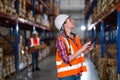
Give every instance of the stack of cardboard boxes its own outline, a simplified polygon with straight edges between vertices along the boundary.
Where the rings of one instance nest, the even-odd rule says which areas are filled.
[[[96,17],[99,18],[99,14],[100,15],[102,11],[101,10],[103,6],[101,4],[103,3],[99,0],[98,1],[96,8],[96,14],[97,12]]]
[[[99,59],[98,66],[98,67],[99,72],[100,80],[108,80],[109,75],[108,74],[106,70],[108,67],[107,65],[108,59],[101,59],[103,58]]]
[[[41,14],[36,14],[34,17],[35,22],[38,24],[42,24],[42,18]]]
[[[2,72],[1,69],[3,70],[3,77],[6,77],[12,74],[13,73],[15,73],[15,52],[13,51],[14,47],[13,47],[9,44],[8,43],[8,42],[4,40],[4,39],[0,37],[0,46],[2,47],[2,48],[1,49],[0,47],[0,72]],[[22,36],[19,36],[19,42],[18,46],[19,44],[18,49],[19,50],[18,53],[19,57],[18,55],[19,67],[21,63],[25,63],[26,62],[27,64],[27,60],[30,59],[30,62],[32,58],[31,57],[26,57],[26,54],[28,56],[29,54],[25,52],[25,45],[23,40],[24,40]],[[7,38],[14,46],[15,38],[13,36],[7,36]],[[4,57],[3,54],[1,54],[2,53],[2,49],[3,47],[4,50]],[[3,65],[3,69],[2,67]]]
[[[31,10],[27,10],[26,13],[26,17],[28,21],[34,22],[33,11]]]
[[[16,14],[15,5],[15,0],[1,0],[0,3],[0,12],[9,13],[11,15],[15,15]]]
[[[109,65],[108,68],[109,76],[109,80],[116,80],[117,78],[117,59],[109,59],[108,64]]]
[[[92,61],[95,63],[97,70],[98,68],[100,79],[101,80],[117,80],[117,45],[115,44],[111,44],[107,46],[106,45],[106,50],[108,50],[113,57],[113,59],[109,58],[106,54],[107,53],[103,53],[105,54],[104,58],[100,58],[101,52],[100,54],[101,47],[100,49],[100,45],[96,45],[96,48],[91,52],[92,54],[91,59],[92,57]]]
[[[19,2],[18,7],[18,15],[19,17],[24,18],[26,17],[26,4],[25,0],[18,0],[18,4]]]
[[[112,8],[116,6],[116,5],[120,0],[110,0],[112,1],[106,0],[97,0],[97,5],[98,6],[94,7],[92,16],[92,20],[93,22],[97,21],[101,18],[102,18],[104,14],[108,13]]]
[[[4,63],[3,61],[4,66],[3,71],[4,77],[10,76],[11,74],[15,72],[15,68],[14,59],[14,55],[6,55],[8,56],[4,56]]]

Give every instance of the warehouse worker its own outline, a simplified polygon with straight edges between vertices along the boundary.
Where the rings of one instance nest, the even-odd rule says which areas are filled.
[[[72,33],[71,32],[71,28],[72,30],[75,26],[74,20],[68,15],[64,14],[62,14],[58,15],[55,19],[55,25],[58,30],[61,31],[60,35],[57,40],[56,43],[57,50],[56,51],[56,60],[57,74],[58,80],[80,80],[80,77],[82,73],[83,72],[87,71],[85,64],[85,60],[84,55],[88,53],[93,48],[93,44],[90,43],[92,42],[88,42],[82,46],[81,42],[80,42],[79,38],[76,34]]]
[[[40,68],[38,67],[38,61],[39,61],[39,50],[32,50],[32,70],[34,72],[35,70],[40,70]],[[34,30],[32,33],[32,37],[30,38],[30,47],[37,46],[40,45],[40,38],[38,37],[38,32]],[[35,67],[35,63],[36,63],[36,67]],[[35,68],[34,67],[35,67]]]

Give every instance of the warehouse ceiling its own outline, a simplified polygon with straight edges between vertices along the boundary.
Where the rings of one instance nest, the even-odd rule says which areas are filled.
[[[83,24],[85,16],[84,15],[85,0],[60,0],[60,13],[72,15],[72,17],[77,23],[82,24]]]
[[[85,0],[59,0],[60,2],[59,6],[60,4],[59,9],[60,7],[60,14],[65,14],[72,15],[72,18],[75,20],[76,28],[75,28],[71,31],[77,34],[81,36],[80,37],[82,40],[84,37],[84,31],[82,31],[80,27],[85,25],[85,11],[84,13],[85,5]]]

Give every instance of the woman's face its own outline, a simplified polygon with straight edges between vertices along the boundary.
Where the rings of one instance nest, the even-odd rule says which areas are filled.
[[[65,27],[66,27],[70,29],[73,29],[75,26],[74,20],[71,18],[69,18],[65,21],[64,26]]]

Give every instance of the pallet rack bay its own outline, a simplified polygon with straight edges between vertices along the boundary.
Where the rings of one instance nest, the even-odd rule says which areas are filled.
[[[51,5],[50,6],[49,2],[41,0],[1,0],[0,3],[0,24],[1,28],[0,33],[0,72],[3,72],[1,73],[0,74],[0,80],[6,79],[4,78],[14,73],[16,73],[16,77],[19,74],[20,70],[24,69],[27,65],[28,63],[30,66],[31,62],[31,56],[28,52],[27,44],[25,44],[29,41],[26,39],[30,38],[33,29],[36,29],[41,37],[41,41],[44,43],[42,44],[54,44],[57,34],[56,36],[55,28],[53,27],[53,20],[56,14],[59,14],[53,9],[57,9],[57,7],[55,7],[56,3],[56,0],[52,0],[50,1]],[[40,52],[40,60],[47,56],[50,52],[50,48],[52,47],[53,49],[54,45],[50,46],[50,45],[49,46]],[[50,24],[52,24],[52,25],[48,26],[43,24],[42,21],[43,14],[45,14],[47,15],[45,16],[51,15],[48,17],[51,19]],[[25,63],[24,67],[21,67],[21,63],[22,64]],[[51,12],[47,14],[46,13],[46,12]],[[49,10],[49,6],[51,7]]]

